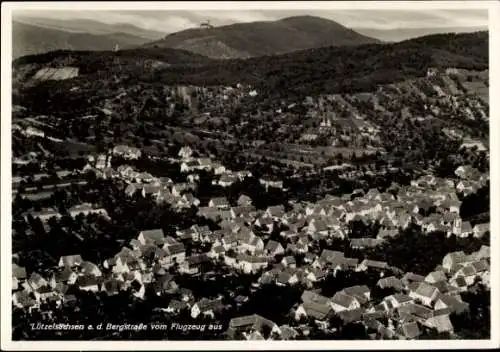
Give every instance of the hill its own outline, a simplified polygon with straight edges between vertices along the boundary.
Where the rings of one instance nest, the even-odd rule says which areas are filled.
[[[371,91],[381,84],[396,82],[409,78],[425,76],[428,68],[433,67],[444,68],[453,67],[477,70],[487,69],[489,60],[488,49],[488,32],[483,32],[462,34],[444,34],[427,36],[401,42],[388,44],[370,44],[352,47],[327,47],[271,56],[215,62],[205,66],[199,67],[195,70],[181,68],[164,70],[148,80],[159,80],[166,83],[180,82],[188,84],[203,85],[232,84],[238,82],[251,84],[258,87],[268,95],[289,95],[294,93],[310,95],[322,93],[361,91]],[[140,79],[148,79],[146,74]]]
[[[96,34],[69,32],[57,29],[48,28],[17,22],[12,22],[13,49],[13,57],[15,58],[27,55],[43,53],[56,50],[113,50],[117,44],[121,48],[129,48],[138,46],[148,41],[148,39],[121,32],[102,34]]]
[[[79,68],[81,75],[87,75],[87,80],[104,79],[118,75],[134,81],[160,85],[176,85],[183,84],[200,86],[233,85],[240,83],[253,85],[262,92],[259,97],[271,98],[276,97],[289,98],[294,96],[372,91],[379,85],[425,76],[430,67],[445,68],[451,67],[475,70],[483,70],[488,68],[488,32],[478,33],[433,35],[391,44],[369,44],[352,47],[327,47],[307,50],[280,55],[259,57],[247,59],[213,60],[187,51],[164,48],[144,48],[114,52],[78,52],[62,51],[20,58],[14,62],[14,73],[27,71],[34,75],[34,68],[70,66]],[[30,75],[22,75],[14,81],[21,82]]]
[[[481,31],[487,31],[489,27],[485,26],[486,27],[457,27],[435,28],[404,28],[386,29],[364,28],[354,28],[359,34],[368,35],[386,42],[396,42],[429,35],[447,33],[467,33]]]
[[[330,46],[350,46],[380,42],[378,40],[362,35],[333,21],[313,16],[297,16],[283,19],[277,21],[241,23],[211,28],[195,28],[173,33],[160,40],[147,43],[144,47],[167,47],[192,51],[206,56],[219,59],[246,58],[260,56],[281,54],[300,50]]]
[[[122,33],[129,34],[133,36],[153,40],[161,39],[165,36],[165,32],[151,30],[138,27],[128,23],[105,23],[94,20],[74,18],[72,19],[58,19],[27,16],[19,16],[15,15],[14,21],[21,23],[32,25],[40,27],[59,30],[67,32],[80,33],[85,33],[98,35],[102,35],[116,33]]]

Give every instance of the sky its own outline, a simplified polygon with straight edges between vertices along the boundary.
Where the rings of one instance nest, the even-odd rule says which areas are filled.
[[[245,10],[189,11],[184,10],[168,11],[139,11],[135,10],[125,11],[45,11],[39,10],[35,12],[26,11],[14,13],[14,19],[19,15],[38,17],[44,17],[56,19],[88,19],[110,24],[121,23],[132,24],[141,28],[169,33],[199,26],[201,22],[208,20],[215,26],[225,25],[240,22],[269,21],[291,16],[306,15],[317,16],[333,20],[345,26],[352,28],[370,28],[379,30],[403,28],[439,28],[462,27],[479,27],[488,25],[488,15],[487,10],[470,9],[464,10],[364,10],[356,10]]]

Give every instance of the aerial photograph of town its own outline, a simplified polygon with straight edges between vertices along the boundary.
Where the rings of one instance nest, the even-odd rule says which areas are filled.
[[[490,131],[488,10],[383,10],[240,10],[236,7],[228,11],[180,10],[90,10],[12,11],[11,163],[11,267],[12,341],[231,340],[491,340],[490,225]]]

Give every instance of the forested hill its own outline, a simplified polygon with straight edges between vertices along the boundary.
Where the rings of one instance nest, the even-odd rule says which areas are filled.
[[[429,67],[443,68],[451,67],[481,70],[488,68],[488,31],[463,34],[442,34],[428,36],[392,44],[370,44],[353,47],[328,47],[308,50],[280,55],[246,59],[214,60],[186,51],[164,48],[139,49],[116,52],[79,52],[61,51],[40,55],[20,58],[14,62],[14,68],[21,70],[27,65],[38,68],[60,66],[71,66],[80,68],[80,79],[93,79],[93,75],[99,73],[99,80],[106,76],[107,71],[111,75],[127,77],[132,82],[147,82],[155,84],[230,85],[238,83],[247,83],[258,87],[265,96],[302,94],[309,95],[341,92],[372,91],[380,84],[386,84],[425,75]],[[156,65],[144,65],[152,60]]]
[[[488,68],[489,57],[488,52],[488,31],[463,34],[442,34],[428,36],[393,44],[370,44],[353,47],[329,47],[314,49],[274,56],[268,56],[248,59],[229,60],[222,63],[218,62],[194,69],[190,68],[180,69],[167,69],[154,76],[164,82],[181,82],[198,85],[233,84],[237,82],[253,84],[271,95],[281,92],[307,94],[359,91],[371,91],[379,84],[386,84],[414,77],[424,76],[430,67],[444,68],[453,67],[482,70]],[[142,79],[148,80],[147,75],[143,75]]]
[[[209,28],[195,28],[173,33],[160,40],[145,44],[146,47],[167,47],[187,50],[217,59],[246,58],[267,55],[273,55],[291,52],[299,50],[329,46],[347,46],[374,43],[378,44],[379,40],[362,35],[353,30],[343,26],[334,21],[319,17],[311,16],[295,16],[273,21],[265,21],[245,23],[239,23],[225,26]]]

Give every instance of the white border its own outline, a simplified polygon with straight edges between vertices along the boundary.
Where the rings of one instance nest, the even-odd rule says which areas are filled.
[[[409,348],[430,349],[474,349],[499,347],[499,318],[500,314],[499,277],[499,217],[491,216],[491,253],[491,281],[492,289],[491,310],[491,340],[375,341],[224,341],[195,341],[191,342],[171,341],[53,341],[11,341],[11,201],[11,56],[11,16],[13,10],[157,10],[275,10],[286,8],[288,10],[343,10],[351,9],[380,10],[384,9],[413,10],[436,9],[489,9],[490,55],[490,114],[491,214],[500,214],[499,201],[499,166],[500,140],[496,138],[500,130],[499,101],[493,97],[500,97],[500,83],[498,79],[500,72],[500,4],[496,1],[397,1],[364,2],[360,1],[328,2],[218,2],[48,2],[2,3],[2,23],[1,50],[2,56],[1,83],[1,128],[1,230],[0,234],[1,264],[1,342],[1,350],[80,350],[84,349],[101,350],[206,350],[214,349],[226,350],[327,349],[405,349]]]

